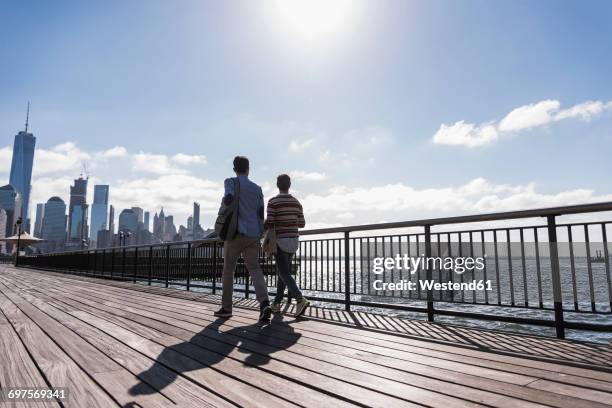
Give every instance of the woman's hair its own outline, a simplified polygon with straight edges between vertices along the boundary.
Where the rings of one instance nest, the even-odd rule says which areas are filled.
[[[291,185],[291,180],[289,175],[285,174],[282,174],[277,177],[277,187],[282,191],[288,191]]]

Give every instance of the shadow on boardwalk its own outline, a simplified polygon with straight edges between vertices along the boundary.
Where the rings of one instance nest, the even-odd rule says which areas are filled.
[[[290,347],[296,343],[301,336],[283,319],[282,315],[276,314],[269,323],[259,322],[250,325],[235,327],[221,333],[218,329],[226,319],[218,319],[208,325],[199,333],[192,337],[189,341],[166,347],[157,358],[153,366],[138,375],[140,382],[129,390],[130,395],[137,395],[150,394],[153,389],[161,391],[175,380],[182,373],[208,367],[214,369],[215,365],[227,358],[236,358],[235,350],[239,351],[243,365],[258,367],[268,364],[273,353]],[[278,327],[284,327],[282,339],[271,338]],[[273,347],[262,344],[271,342],[275,343]],[[160,372],[167,374],[160,377]]]

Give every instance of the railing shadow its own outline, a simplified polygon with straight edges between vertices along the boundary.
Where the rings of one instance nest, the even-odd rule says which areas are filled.
[[[230,356],[236,349],[247,356],[239,359],[246,366],[259,367],[270,363],[272,353],[289,348],[297,342],[301,335],[295,332],[289,323],[284,321],[281,315],[276,314],[269,324],[259,322],[249,325],[235,327],[221,333],[218,329],[226,319],[218,319],[203,328],[201,332],[193,336],[190,340],[167,347],[160,354],[152,366],[138,375],[140,382],[128,390],[131,396],[145,395],[162,390],[175,381],[178,376],[190,371],[205,369],[212,369],[216,370],[215,366],[226,358],[236,358]],[[265,342],[279,326],[284,327],[286,331],[283,336],[283,341],[278,343],[273,347],[264,347],[260,350],[242,347],[242,343],[246,340],[240,337],[245,331],[255,335],[247,341],[257,341],[260,336]],[[216,344],[211,347],[207,346],[212,342]],[[162,371],[165,375],[159,375]]]

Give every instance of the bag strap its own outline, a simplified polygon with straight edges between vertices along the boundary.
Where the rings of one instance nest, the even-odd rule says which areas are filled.
[[[236,221],[238,224],[239,210],[240,188],[240,184],[239,179],[237,176],[234,180],[234,188],[236,203]],[[236,225],[236,230],[238,230],[238,225]]]

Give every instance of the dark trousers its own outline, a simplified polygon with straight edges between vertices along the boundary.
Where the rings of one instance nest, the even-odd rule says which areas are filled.
[[[294,254],[283,251],[277,246],[276,260],[277,278],[277,288],[276,295],[274,299],[274,303],[281,303],[284,293],[286,287],[289,293],[289,296],[298,300],[302,298],[302,294],[295,281],[295,280],[291,274],[291,262]]]

